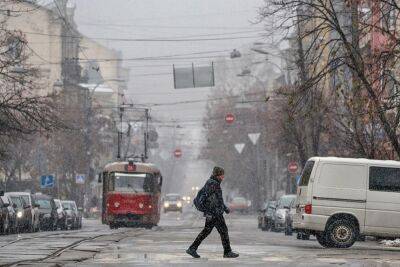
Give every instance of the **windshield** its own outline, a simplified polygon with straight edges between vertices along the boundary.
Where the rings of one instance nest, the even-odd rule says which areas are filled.
[[[27,205],[31,205],[30,202],[30,197],[26,195],[23,195],[21,196],[23,200],[26,204]]]
[[[297,197],[295,196],[284,196],[286,197],[282,197],[279,202],[279,207],[277,208],[280,208],[289,207],[294,199]]]
[[[148,192],[152,192],[153,186],[153,180],[151,175],[150,174],[138,173],[115,173],[115,183],[114,190],[118,192],[131,192],[135,193]]]
[[[69,202],[62,202],[62,205],[64,209],[72,210],[76,210],[76,208],[74,204],[75,203]]]
[[[51,205],[51,201],[46,199],[37,199],[36,202],[39,206],[40,204],[40,209],[51,209],[52,207]]]
[[[23,206],[23,204],[20,197],[16,196],[11,196],[10,198],[13,204],[16,204],[18,208],[22,208]]]
[[[167,195],[165,198],[165,200],[172,201],[177,201],[181,199],[182,198],[178,195]]]

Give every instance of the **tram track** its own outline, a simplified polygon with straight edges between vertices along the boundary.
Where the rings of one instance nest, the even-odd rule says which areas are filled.
[[[100,234],[93,236],[84,237],[69,244],[61,247],[56,250],[45,256],[40,258],[28,259],[19,260],[4,264],[0,264],[0,267],[7,267],[23,265],[30,264],[34,264],[45,263],[46,261],[50,261],[55,264],[57,261],[55,260],[64,253],[77,247],[87,242],[94,241],[97,239],[103,238],[108,236],[112,236],[114,240],[110,241],[110,243],[113,242],[117,243],[126,238],[139,236],[145,231],[141,229],[136,229],[139,231],[133,231],[133,229],[129,229],[120,232],[106,233]],[[57,233],[57,234],[53,234],[37,236],[33,237],[28,237],[24,239],[15,240],[14,242],[10,242],[9,245],[14,244],[19,241],[37,239],[55,236],[58,234],[64,234],[66,233]],[[80,262],[92,257],[84,258],[70,262]],[[85,252],[90,252],[94,255],[98,252],[93,250]],[[96,230],[92,230],[94,231],[89,232],[96,232]],[[87,231],[83,233],[88,233]],[[69,238],[73,238],[68,236],[67,236]]]
[[[52,232],[48,232],[48,234],[44,234],[44,232],[36,233],[26,233],[21,233],[21,237],[13,240],[4,244],[0,245],[0,248],[4,248],[8,246],[12,245],[18,242],[36,239],[45,238],[55,236],[62,236],[67,235],[72,233],[74,234],[85,233],[98,232],[98,229],[95,229],[91,230],[82,230],[70,231]],[[28,236],[22,236],[22,235],[30,235]],[[12,237],[12,235],[11,235],[7,237]],[[34,235],[36,236],[31,236]]]

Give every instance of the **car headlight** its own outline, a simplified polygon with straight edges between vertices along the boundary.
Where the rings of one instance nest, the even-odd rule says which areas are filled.
[[[177,202],[177,206],[178,208],[182,207],[182,203],[181,202]]]
[[[165,208],[168,208],[169,207],[169,203],[167,202],[165,202],[164,205]]]
[[[114,207],[117,208],[121,205],[120,204],[119,202],[114,202]]]
[[[18,211],[17,214],[17,218],[22,218],[23,214],[23,212],[22,211]]]
[[[138,207],[139,205],[139,208],[143,209],[144,205],[143,203],[139,203]]]

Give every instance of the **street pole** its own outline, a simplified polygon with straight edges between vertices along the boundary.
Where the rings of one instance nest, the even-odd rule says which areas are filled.
[[[146,129],[144,135],[144,160],[147,160],[148,158],[148,140],[149,124],[149,109],[145,109],[146,125]]]

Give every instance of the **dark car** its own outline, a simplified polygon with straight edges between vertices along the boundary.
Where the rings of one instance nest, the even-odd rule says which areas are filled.
[[[82,226],[82,218],[81,209],[78,209],[76,204],[75,201],[67,200],[65,200],[61,201],[64,210],[67,214],[67,224],[68,228],[73,229],[80,229]]]
[[[12,203],[8,198],[9,197],[2,195],[4,196],[0,196],[0,199],[5,206],[7,206],[8,212],[8,233],[16,233],[18,225],[17,224],[17,213],[15,207]]]
[[[67,228],[67,214],[63,207],[62,206],[61,200],[57,199],[54,199],[54,202],[56,206],[57,220],[56,227],[62,230],[66,230]]]
[[[40,229],[45,230],[55,230],[57,227],[57,219],[58,219],[56,207],[54,200],[52,197],[42,194],[34,194],[33,198],[39,209],[39,217]]]
[[[29,232],[35,232],[39,231],[40,227],[39,220],[39,205],[35,203],[35,202],[32,196],[29,192],[7,192],[6,194],[9,196],[19,196],[21,197],[23,201],[23,205],[24,215],[25,216],[29,217],[29,221],[26,226],[25,230]]]
[[[164,211],[164,213],[171,211],[178,211],[182,213],[182,209],[183,205],[182,197],[178,194],[166,194],[163,201]]]
[[[0,200],[0,233],[3,234],[8,234],[10,230],[10,223],[9,212],[9,208],[8,210],[9,204],[4,202],[3,201],[1,197]]]
[[[259,218],[260,227],[262,231],[267,231],[271,229],[273,221],[273,218],[272,220],[275,210],[276,206],[276,201],[267,201],[264,206],[264,208],[260,211]]]
[[[13,207],[16,213],[16,229],[18,232],[22,232],[27,231],[30,227],[30,219],[31,217],[30,212],[25,212],[24,205],[25,207],[25,203],[21,196],[16,195],[12,195],[8,193],[5,193],[5,195],[9,200]]]

